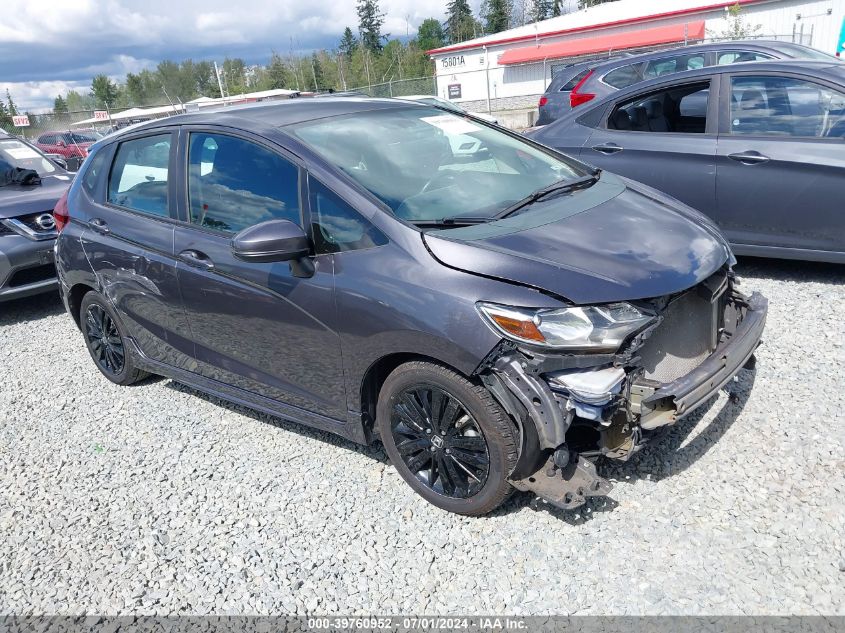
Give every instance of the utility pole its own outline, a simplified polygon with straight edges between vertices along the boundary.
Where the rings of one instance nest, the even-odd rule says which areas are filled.
[[[219,70],[216,61],[214,61],[214,66],[215,74],[217,81],[220,93],[220,98],[225,98],[224,92]]]

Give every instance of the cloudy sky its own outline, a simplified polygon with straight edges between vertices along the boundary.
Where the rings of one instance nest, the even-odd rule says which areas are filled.
[[[70,89],[89,91],[92,76],[101,72],[121,81],[125,74],[153,66],[161,59],[181,60],[185,58],[217,60],[238,55],[253,63],[265,63],[272,50],[283,52],[335,46],[345,26],[356,27],[355,0],[27,0],[13,3],[0,19],[0,91],[10,90],[17,104],[23,109],[36,110],[51,106],[55,96]],[[442,19],[447,0],[380,0],[386,18],[384,31],[398,37],[414,31],[427,16]],[[470,2],[477,11],[479,0]]]

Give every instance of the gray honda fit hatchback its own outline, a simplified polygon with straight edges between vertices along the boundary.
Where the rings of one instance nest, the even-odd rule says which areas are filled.
[[[319,428],[364,444],[380,439],[397,470],[415,491],[440,508],[473,516],[492,511],[515,489],[529,490],[558,507],[573,508],[611,489],[593,465],[596,458],[627,459],[654,435],[701,405],[744,367],[750,367],[764,327],[767,303],[761,295],[744,296],[736,289],[731,251],[716,227],[703,216],[656,191],[586,165],[482,121],[438,108],[392,100],[328,98],[246,106],[178,116],[133,127],[96,144],[67,197],[57,206],[57,263],[65,306],[80,329],[94,363],[109,381],[126,385],[156,373],[242,405]],[[453,153],[458,136],[475,145],[472,153]]]

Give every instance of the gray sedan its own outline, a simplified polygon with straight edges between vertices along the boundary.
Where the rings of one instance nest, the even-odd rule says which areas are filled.
[[[638,84],[572,112],[557,122],[528,134],[535,140],[662,191],[707,214],[718,223],[738,254],[802,259],[845,263],[845,220],[841,200],[845,185],[845,65],[835,62],[773,61],[704,68]]]

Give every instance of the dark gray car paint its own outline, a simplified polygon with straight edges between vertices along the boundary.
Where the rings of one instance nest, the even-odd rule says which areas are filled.
[[[838,63],[781,61],[749,63],[706,68],[645,82],[615,93],[593,105],[580,108],[553,124],[529,133],[530,138],[593,164],[652,186],[703,212],[717,222],[738,254],[761,255],[839,262],[845,261],[845,217],[841,212],[841,193],[845,188],[845,144],[844,140],[765,136],[733,136],[729,134],[730,76],[755,75],[792,76],[845,91],[845,67]],[[605,121],[615,105],[655,90],[708,80],[712,82],[707,134],[639,132],[607,129]],[[746,165],[729,158],[730,154],[755,151],[772,159],[762,164]],[[620,149],[611,155],[595,150],[612,144]],[[597,121],[596,127],[583,123]]]
[[[141,366],[264,411],[295,418],[359,441],[366,441],[362,397],[369,371],[390,359],[409,355],[433,359],[471,375],[502,338],[480,318],[476,301],[543,308],[561,307],[567,301],[615,301],[630,297],[658,296],[688,288],[729,259],[729,250],[711,227],[680,206],[657,201],[611,175],[594,189],[554,199],[563,220],[522,230],[515,228],[527,215],[501,234],[482,239],[460,239],[460,231],[430,237],[390,215],[374,198],[284,130],[284,123],[366,109],[420,107],[391,101],[347,98],[233,108],[221,113],[199,113],[152,122],[101,142],[93,151],[112,151],[117,141],[188,124],[222,127],[244,138],[261,138],[339,195],[384,233],[389,242],[374,248],[312,257],[316,274],[310,277],[296,276],[292,263],[256,264],[236,260],[225,239],[186,224],[184,138],[171,148],[171,218],[155,218],[95,202],[76,184],[68,197],[73,220],[59,237],[60,268],[65,302],[73,315],[76,297],[89,286],[107,295],[132,332]],[[610,187],[612,194],[594,209],[572,214],[567,209],[581,196],[600,196]],[[185,250],[201,251],[214,267],[191,264],[178,257]],[[109,234],[97,233],[91,223],[97,216],[109,223]],[[101,182],[93,197],[103,200],[105,186]],[[310,195],[300,196],[307,215]],[[83,243],[86,261],[78,256]]]

